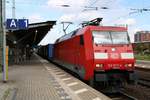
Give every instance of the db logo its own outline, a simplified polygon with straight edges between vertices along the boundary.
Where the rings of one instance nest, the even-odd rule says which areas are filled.
[[[111,53],[111,55],[110,55],[112,59],[118,59],[119,58],[119,54],[117,53]]]

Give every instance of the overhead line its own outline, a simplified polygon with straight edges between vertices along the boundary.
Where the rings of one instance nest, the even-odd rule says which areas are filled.
[[[94,4],[98,2],[98,0],[95,0],[94,2],[89,5],[89,6],[93,6]]]

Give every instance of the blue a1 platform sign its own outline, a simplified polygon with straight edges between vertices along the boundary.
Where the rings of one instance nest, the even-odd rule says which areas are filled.
[[[29,22],[28,19],[7,19],[6,24],[6,29],[10,30],[21,29],[28,29]]]

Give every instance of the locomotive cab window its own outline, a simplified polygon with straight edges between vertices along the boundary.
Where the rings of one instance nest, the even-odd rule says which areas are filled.
[[[93,40],[95,44],[111,44],[112,42],[111,43],[111,38],[109,32],[95,31],[93,31]]]
[[[128,44],[129,42],[129,40],[127,32],[111,32],[111,36],[113,41],[113,44]]]
[[[129,40],[127,32],[114,32],[100,31],[94,31],[92,32],[94,40],[93,38],[94,45],[95,44],[128,44],[129,42]]]

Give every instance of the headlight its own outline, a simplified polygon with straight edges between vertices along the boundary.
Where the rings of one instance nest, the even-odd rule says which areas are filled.
[[[94,54],[94,58],[97,59],[108,59],[108,53],[103,53],[95,52]]]
[[[134,57],[133,53],[121,53],[121,58],[124,59],[134,59]]]
[[[98,68],[102,68],[103,66],[103,64],[96,64],[97,69]]]
[[[128,67],[132,67],[132,64],[128,64]]]
[[[125,67],[132,67],[132,64],[125,64]]]

